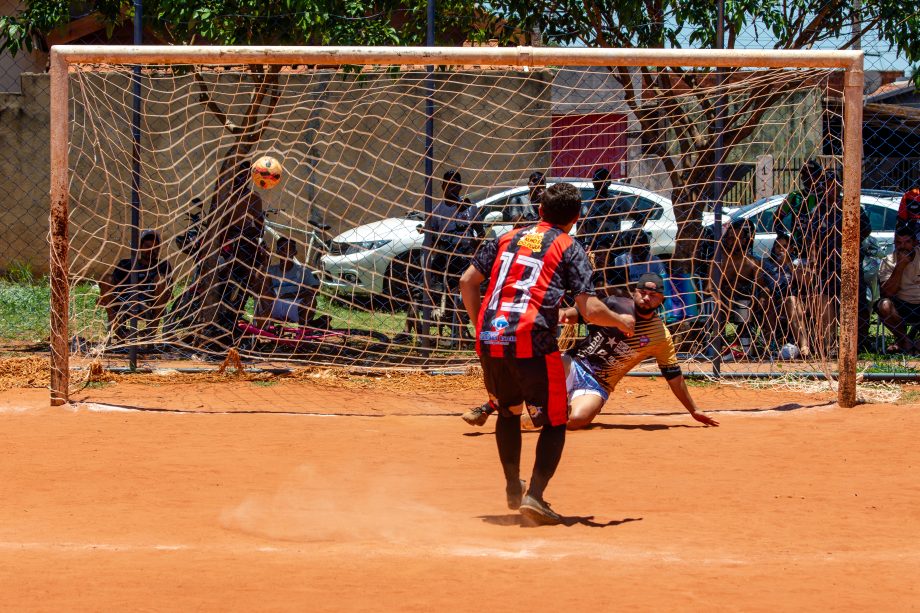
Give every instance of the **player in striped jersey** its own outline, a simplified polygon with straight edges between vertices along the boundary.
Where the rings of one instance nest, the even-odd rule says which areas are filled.
[[[674,394],[694,419],[708,426],[719,426],[718,422],[700,411],[690,395],[678,364],[671,336],[657,312],[664,299],[662,278],[653,272],[641,275],[631,297],[607,297],[602,300],[613,311],[635,317],[634,334],[626,337],[618,329],[589,325],[587,336],[566,354],[567,387],[570,410],[567,429],[579,429],[589,424],[600,412],[618,382],[634,367],[649,358],[654,358]],[[463,419],[472,425],[483,425],[494,408],[487,403],[464,414]],[[560,323],[578,323],[578,312],[570,308],[560,311]]]
[[[460,281],[463,303],[476,327],[477,343],[485,386],[491,401],[498,409],[496,440],[506,482],[506,495],[509,508],[519,509],[528,521],[539,524],[559,524],[563,519],[543,500],[543,494],[560,461],[565,441],[567,414],[567,400],[564,367],[557,343],[560,301],[567,293],[574,297],[577,310],[589,323],[620,328],[626,337],[632,333],[633,317],[613,313],[596,297],[592,281],[592,268],[584,250],[568,233],[578,219],[582,203],[578,189],[569,183],[557,183],[547,189],[540,206],[541,223],[510,232],[481,246]],[[520,478],[521,414],[525,405],[534,424],[541,429],[531,481],[525,496]],[[483,297],[480,288],[486,278],[489,285]]]

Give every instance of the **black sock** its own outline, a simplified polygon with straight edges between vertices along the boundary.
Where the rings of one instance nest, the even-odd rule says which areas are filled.
[[[485,412],[490,415],[498,410],[498,407],[494,404],[492,400],[490,399],[487,404],[485,408]]]
[[[499,456],[507,484],[515,484],[519,480],[520,472],[521,440],[521,419],[520,415],[507,417],[498,413],[495,433]]]
[[[542,501],[544,491],[560,462],[565,442],[566,430],[566,424],[557,426],[545,425],[540,433],[536,448],[536,458],[528,494]]]

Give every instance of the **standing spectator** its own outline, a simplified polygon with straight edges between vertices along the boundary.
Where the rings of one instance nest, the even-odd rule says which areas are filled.
[[[803,234],[810,218],[811,213],[818,206],[819,192],[819,187],[823,182],[825,171],[817,160],[811,159],[801,169],[799,175],[799,189],[789,192],[775,212],[773,219],[773,232],[790,235],[793,257],[801,257],[804,252]]]
[[[896,342],[888,348],[889,353],[917,351],[918,345],[908,337],[907,325],[920,325],[920,257],[918,257],[918,243],[914,230],[905,225],[897,230],[895,238],[895,251],[883,260],[879,270],[880,292],[883,297],[877,305],[878,312],[885,326],[894,334]]]
[[[611,249],[620,230],[620,220],[616,213],[616,200],[609,195],[610,179],[610,171],[605,168],[599,168],[594,171],[592,179],[595,192],[582,221],[579,223],[578,235],[586,250],[594,252]]]
[[[546,180],[543,172],[536,171],[531,173],[528,179],[528,186],[530,190],[529,195],[529,200],[536,212],[543,200],[546,189]],[[540,218],[536,214],[531,221],[536,221]]]
[[[790,252],[790,237],[785,234],[778,234],[769,253],[762,259],[760,267],[759,287],[763,291],[761,303],[766,337],[773,339],[777,349],[785,345],[790,337],[795,341],[798,355],[806,359],[810,354],[810,346],[805,325],[805,309],[799,295],[801,269],[794,265]]]
[[[720,255],[711,267],[706,292],[711,295],[714,301],[715,311],[713,320],[714,333],[720,335],[724,334],[724,324],[730,320],[738,324],[737,333],[738,347],[733,350],[732,357],[740,358],[747,356],[751,343],[751,309],[758,266],[751,254],[754,239],[752,223],[747,220],[726,225],[717,249]]]
[[[503,223],[509,223],[514,227],[531,224],[539,220],[538,210],[546,189],[546,182],[543,173],[535,171],[528,178],[528,186],[529,190],[527,198],[515,196],[503,207],[502,218]],[[483,237],[489,236],[481,223],[475,229],[478,236]],[[479,215],[484,216],[489,212],[484,208],[480,210]]]
[[[205,324],[204,330],[219,320],[218,311],[226,300],[228,285],[220,278],[221,274],[233,274],[244,281],[244,291],[259,300],[267,301],[268,282],[264,275],[268,256],[261,244],[264,230],[264,214],[262,198],[251,188],[251,163],[247,160],[240,160],[233,166],[236,157],[230,157],[223,165],[218,176],[217,184],[205,222],[207,229],[201,244],[202,252],[198,254],[202,274],[199,282],[206,292],[201,307],[196,315],[196,322]],[[198,335],[201,342],[208,342],[214,339],[209,333],[203,332]],[[261,327],[265,321],[256,323]]]
[[[908,190],[904,193],[900,202],[896,225],[898,229],[903,228],[908,228],[917,235],[920,231],[920,188],[915,187]]]
[[[814,293],[810,300],[811,304],[808,308],[817,325],[817,334],[823,357],[828,358],[833,356],[833,340],[839,318],[843,232],[842,189],[839,169],[828,169],[819,179],[815,186],[817,205],[809,214],[803,232],[803,254],[806,259],[807,269],[812,273],[812,280],[808,284]],[[860,242],[871,234],[871,224],[865,211],[861,209],[860,224]],[[859,294],[865,295],[865,284],[859,262]],[[866,317],[868,309],[860,308],[861,317]]]
[[[427,302],[423,315],[425,332],[433,319],[433,310],[440,307],[442,295],[445,299],[445,307],[451,314],[451,336],[455,338],[459,335],[458,315],[454,297],[458,291],[459,274],[465,269],[476,241],[474,210],[469,201],[462,198],[462,178],[458,170],[449,170],[444,173],[442,184],[443,199],[426,219],[423,228],[424,271],[427,294]]]
[[[100,293],[99,304],[105,308],[113,337],[117,341],[125,340],[127,333],[127,321],[132,316],[145,323],[145,327],[142,333],[143,337],[150,339],[155,335],[170,296],[172,266],[168,261],[160,258],[161,240],[159,234],[152,230],[145,230],[140,237],[136,257],[121,259],[110,273],[99,282]]]

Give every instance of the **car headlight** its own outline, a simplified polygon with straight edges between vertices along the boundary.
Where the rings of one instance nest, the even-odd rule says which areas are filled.
[[[392,241],[388,239],[384,240],[380,240],[348,243],[357,251],[373,250],[378,249],[390,243]]]

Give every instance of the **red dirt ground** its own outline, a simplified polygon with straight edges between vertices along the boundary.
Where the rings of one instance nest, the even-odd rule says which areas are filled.
[[[570,527],[524,528],[506,508],[491,426],[468,428],[454,415],[482,398],[481,389],[403,391],[328,387],[320,382],[169,384],[154,386],[123,383],[82,392],[76,407],[49,409],[44,390],[0,391],[0,609],[11,610],[563,611],[609,610],[914,610],[920,606],[920,444],[920,405],[899,404],[837,409],[829,396],[711,387],[691,388],[701,407],[715,410],[722,428],[696,427],[658,379],[625,381],[595,429],[570,434],[563,462],[546,495],[558,511],[576,518]],[[142,411],[112,412],[89,402],[194,411],[187,413]],[[531,463],[536,434],[525,433],[525,466]]]

